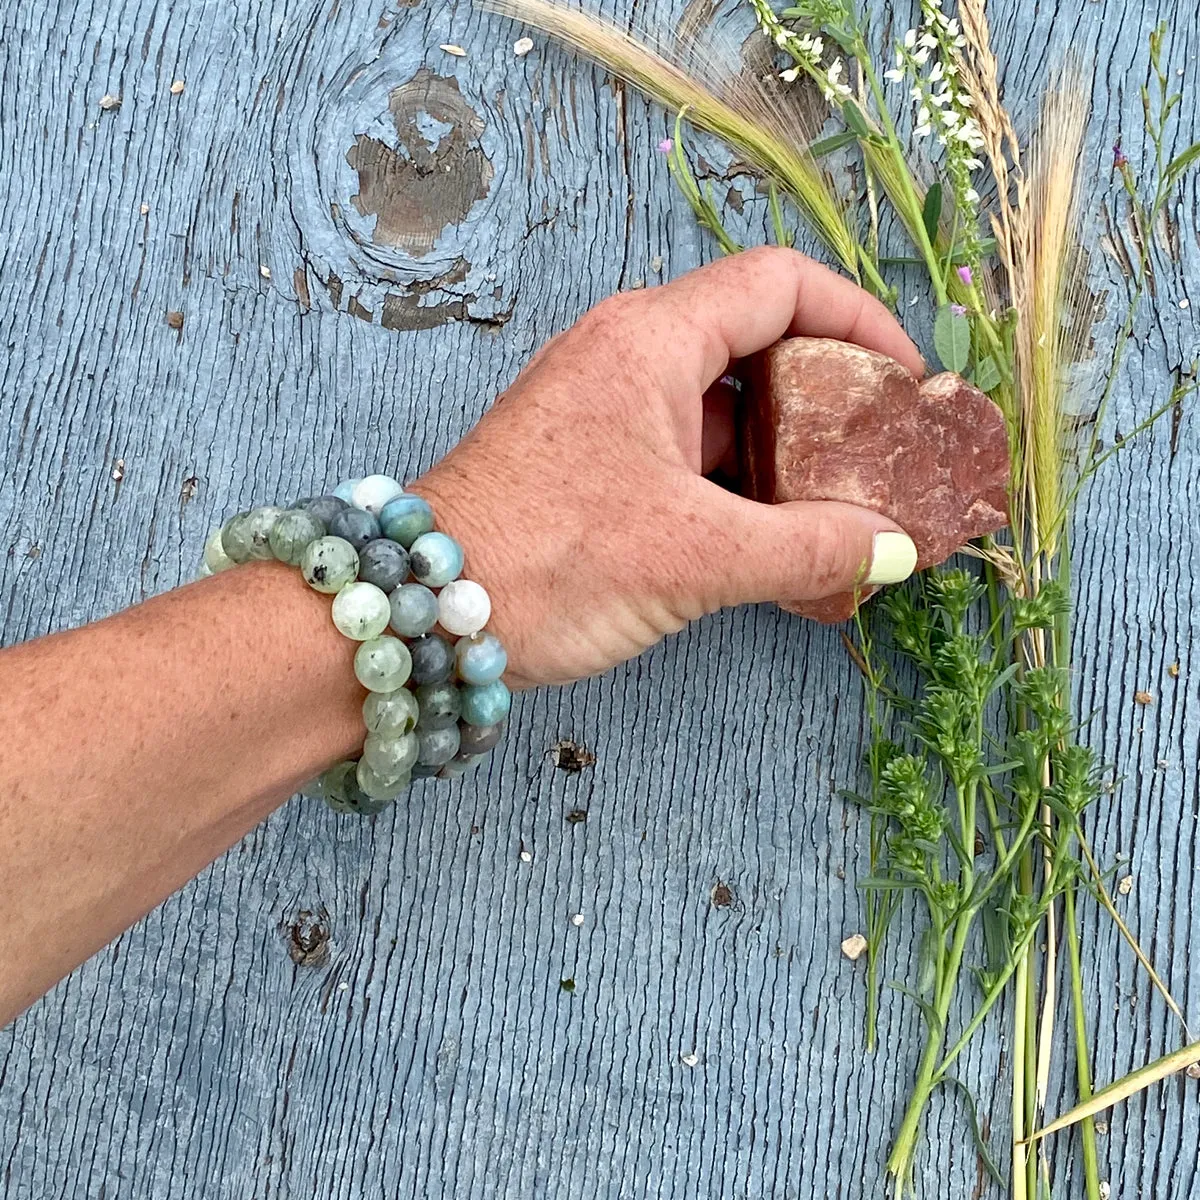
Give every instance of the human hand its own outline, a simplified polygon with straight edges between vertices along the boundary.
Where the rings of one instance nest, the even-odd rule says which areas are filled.
[[[760,248],[721,260],[667,285],[608,298],[540,350],[470,434],[411,489],[429,498],[443,527],[465,546],[469,574],[487,587],[494,603],[490,627],[509,649],[509,682],[518,687],[569,681],[598,673],[640,653],[688,622],[725,606],[754,602],[811,600],[908,577],[916,561],[915,547],[896,525],[877,513],[832,501],[764,505],[739,497],[704,477],[729,458],[733,447],[732,392],[718,383],[730,365],[787,335],[838,338],[890,355],[919,376],[925,364],[887,308],[852,283],[790,249]]]

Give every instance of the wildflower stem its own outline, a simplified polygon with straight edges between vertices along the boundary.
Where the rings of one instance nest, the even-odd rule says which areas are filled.
[[[1092,1094],[1091,1074],[1088,1053],[1089,1043],[1084,1001],[1080,951],[1075,909],[1075,888],[1072,884],[1066,888],[1064,895],[1064,932],[1070,965],[1072,1010],[1074,1026],[1077,1089],[1080,1103],[1090,1099]],[[1100,1200],[1101,1194],[1094,1119],[1090,1116],[1081,1121],[1084,1177],[1087,1200]]]

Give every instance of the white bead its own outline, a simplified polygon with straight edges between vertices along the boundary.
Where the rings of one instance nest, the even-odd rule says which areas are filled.
[[[438,593],[438,621],[446,632],[456,636],[468,636],[479,632],[486,625],[491,613],[490,597],[484,588],[474,581],[459,579],[446,584]]]
[[[403,494],[403,486],[393,478],[382,474],[374,474],[361,479],[351,489],[351,502],[354,506],[369,512],[377,518],[384,506],[391,500]]]
[[[347,637],[357,641],[365,641],[379,636],[386,629],[390,616],[390,606],[387,595],[374,584],[359,581],[347,584],[335,596],[332,607],[333,623]]]

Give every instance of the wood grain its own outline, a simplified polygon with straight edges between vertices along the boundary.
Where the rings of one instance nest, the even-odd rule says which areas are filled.
[[[865,827],[834,793],[856,780],[862,718],[858,680],[834,633],[766,609],[722,613],[604,679],[522,698],[512,738],[485,778],[450,791],[430,788],[375,823],[356,824],[297,800],[0,1035],[0,1192],[9,1200],[91,1197],[857,1197],[881,1194],[881,1163],[916,1046],[908,1002],[884,995],[880,1054],[862,1052],[862,973],[838,952],[861,922],[853,878],[864,869]],[[93,618],[186,578],[208,527],[225,512],[377,466],[411,475],[450,446],[540,343],[609,291],[679,274],[709,255],[654,148],[671,120],[552,48],[513,57],[516,30],[465,6],[283,0],[43,0],[8,7],[0,40],[0,166],[1,523],[0,608],[5,644]],[[1191,661],[1200,560],[1197,425],[1188,415],[1127,448],[1088,493],[1077,522],[1079,701],[1093,742],[1124,777],[1091,826],[1102,859],[1126,854],[1135,885],[1118,903],[1200,1025],[1200,957],[1191,953],[1200,902],[1200,660]],[[1184,68],[1179,147],[1196,136],[1197,9],[1188,3],[994,0],[996,44],[1009,63],[1008,98],[1026,125],[1045,74],[1069,47],[1097,68],[1087,210],[1099,233],[1114,200],[1108,150],[1119,133],[1135,166],[1146,160],[1137,89],[1145,74],[1144,34],[1160,16],[1171,20],[1170,61]],[[454,164],[487,162],[487,191],[419,257],[381,240],[346,154],[360,137],[399,153],[388,95],[423,71],[453,82],[482,128],[454,150]],[[1139,321],[1105,438],[1132,427],[1198,354],[1195,321],[1179,302],[1200,303],[1197,194],[1190,181],[1169,211],[1179,256],[1160,255],[1158,310]],[[1186,1200],[1200,1191],[1196,1083],[1176,1079],[1112,1114],[1099,1154],[1114,1196]],[[1102,914],[1086,904],[1084,952],[1100,1083],[1176,1044],[1178,1033]],[[978,1168],[958,1101],[947,1095],[932,1116],[920,1180],[927,1197],[974,1196]],[[962,1073],[1003,1138],[1005,1039],[999,1029],[965,1056]],[[325,913],[329,956],[314,966],[293,962],[291,926]],[[598,762],[575,776],[556,770],[547,750],[568,735],[594,749]],[[1092,265],[1114,327],[1126,285],[1114,259],[1098,253]],[[765,202],[736,178],[748,241],[764,239]],[[637,3],[638,24],[671,29],[683,4]],[[1054,1144],[1058,1196],[1073,1191],[1062,1138]],[[431,151],[455,128],[417,124]],[[1071,1103],[1072,1086],[1055,1077],[1049,1109]]]

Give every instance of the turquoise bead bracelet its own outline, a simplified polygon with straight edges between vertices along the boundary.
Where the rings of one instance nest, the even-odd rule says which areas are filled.
[[[460,545],[436,528],[430,504],[386,475],[373,475],[341,483],[329,494],[299,501],[287,508],[266,505],[233,516],[210,535],[205,547],[202,574],[216,573],[255,560],[276,560],[299,568],[310,588],[332,596],[332,620],[339,631],[359,644],[354,659],[355,674],[368,693],[362,707],[366,736],[360,758],[338,764],[322,774],[314,790],[334,811],[372,816],[382,810],[419,778],[456,779],[473,768],[499,743],[512,698],[502,680],[508,659],[502,643],[485,629],[492,607],[487,591],[462,575],[465,559]]]

